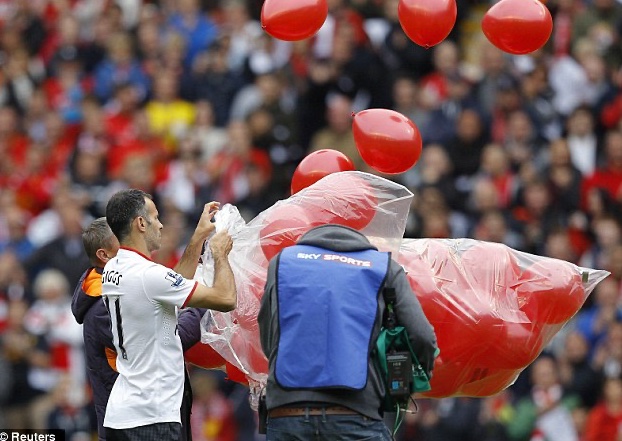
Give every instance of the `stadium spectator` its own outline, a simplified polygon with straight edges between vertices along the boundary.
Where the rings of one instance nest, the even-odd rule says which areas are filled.
[[[622,372],[622,322],[618,321],[614,321],[608,328],[605,336],[596,348],[593,357],[593,366],[606,378],[619,376]]]
[[[611,377],[606,379],[602,388],[602,398],[599,403],[588,413],[585,430],[585,441],[606,441],[604,440],[618,441],[622,436],[621,428],[622,422],[622,380],[618,377]]]
[[[366,166],[359,153],[356,147],[352,131],[351,117],[353,109],[353,104],[351,99],[344,95],[333,94],[327,97],[326,126],[316,132],[310,143],[309,152],[325,149],[334,149],[340,151],[352,160],[357,170],[366,169]]]
[[[581,407],[588,409],[592,408],[596,403],[599,397],[595,392],[601,389],[602,383],[601,374],[594,369],[591,362],[591,349],[594,347],[581,331],[571,331],[566,334],[563,349],[558,357],[559,361],[560,379],[562,384],[569,394],[577,395],[581,401]]]
[[[74,389],[78,397],[83,396],[86,391],[84,358],[82,354],[83,343],[81,333],[81,327],[73,320],[69,307],[71,300],[69,282],[61,271],[54,269],[45,269],[34,278],[33,287],[36,299],[24,317],[25,330],[37,339],[37,346],[30,351],[30,373],[28,377],[31,387],[43,393],[33,405],[31,412],[33,428],[38,429],[46,428],[47,417],[54,404],[53,392],[61,376],[65,374],[69,375],[75,383]]]
[[[187,132],[189,128],[193,123],[195,118],[195,109],[193,104],[179,98],[177,88],[177,83],[174,72],[167,70],[159,72],[154,82],[153,98],[146,104],[145,111],[149,121],[151,129],[155,135],[163,138],[167,149],[173,155],[177,149],[177,143]]]
[[[187,67],[191,66],[198,53],[208,48],[216,39],[218,35],[218,29],[216,25],[205,12],[200,9],[200,3],[196,0],[183,0],[169,4],[174,8],[166,21],[166,25],[169,30],[180,33],[185,40],[187,49],[184,62]]]
[[[127,33],[119,32],[108,36],[106,57],[96,66],[94,73],[94,92],[101,101],[105,103],[112,98],[115,88],[120,84],[130,83],[134,86],[139,99],[142,101],[146,99],[151,86],[151,82],[135,56],[132,41],[130,37]]]
[[[559,368],[555,359],[549,356],[542,356],[533,363],[530,376],[532,386],[530,395],[520,400],[516,405],[514,417],[508,422],[507,429],[510,440],[519,441],[537,439],[545,439],[553,441],[578,441],[578,436],[572,418],[571,412],[578,404],[578,398],[573,395],[568,395],[561,384],[559,378]]]
[[[218,388],[218,381],[214,372],[199,370],[194,372],[192,382],[193,398],[193,409],[191,418],[192,438],[193,441],[236,441],[238,429],[235,422],[232,404]]]
[[[547,151],[548,155],[547,165],[543,169],[542,174],[549,182],[553,196],[554,203],[560,210],[569,215],[576,212],[580,209],[580,198],[575,197],[580,193],[582,177],[581,173],[573,163],[571,159],[571,152],[567,141],[563,137],[549,143]]]

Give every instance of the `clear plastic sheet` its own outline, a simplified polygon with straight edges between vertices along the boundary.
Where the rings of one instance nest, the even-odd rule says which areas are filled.
[[[201,323],[203,350],[194,352],[191,363],[207,368],[224,367],[230,379],[250,385],[252,406],[256,406],[256,399],[267,378],[267,361],[262,352],[256,319],[265,283],[268,261],[284,247],[294,244],[302,234],[315,226],[327,223],[347,225],[362,232],[382,251],[391,251],[395,259],[404,267],[411,285],[436,332],[441,352],[436,362],[431,390],[425,397],[470,396],[486,396],[495,394],[512,384],[522,369],[532,362],[564,324],[578,311],[596,285],[609,274],[605,271],[581,268],[567,262],[520,252],[503,245],[466,239],[402,239],[413,195],[405,187],[380,177],[360,172],[349,171],[329,175],[307,188],[265,210],[247,224],[234,206],[224,205],[215,218],[217,232],[226,228],[233,237],[234,245],[229,258],[236,280],[238,303],[237,309],[229,313],[213,312],[205,315]],[[208,246],[194,278],[208,284],[213,281],[213,263]]]
[[[436,362],[430,391],[422,395],[437,398],[451,396],[487,396],[495,394],[513,383],[520,372],[536,358],[559,330],[576,314],[596,285],[607,276],[608,272],[579,267],[569,262],[520,252],[501,244],[478,241],[471,239],[403,239],[397,260],[406,270],[408,279],[436,333],[441,352]]]

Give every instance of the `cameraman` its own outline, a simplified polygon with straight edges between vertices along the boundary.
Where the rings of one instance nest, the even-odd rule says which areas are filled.
[[[350,228],[336,225],[324,225],[308,231],[296,245],[285,249],[270,262],[265,291],[258,317],[262,348],[269,361],[269,375],[266,390],[267,426],[267,441],[277,440],[290,435],[294,439],[339,439],[340,435],[358,436],[362,439],[375,436],[388,440],[392,439],[383,421],[383,401],[386,391],[386,381],[380,374],[374,358],[373,349],[381,327],[385,304],[382,293],[384,288],[395,288],[397,324],[406,327],[412,347],[427,374],[432,371],[437,344],[434,330],[425,316],[401,266],[391,258],[389,253],[379,252],[364,235]]]

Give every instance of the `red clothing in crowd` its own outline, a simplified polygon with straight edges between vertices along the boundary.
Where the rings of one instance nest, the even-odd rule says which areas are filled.
[[[207,399],[194,400],[192,409],[191,420],[192,437],[194,441],[235,441],[237,437],[237,427],[235,421],[231,403],[219,391],[214,391],[212,395]]]
[[[584,441],[618,441],[618,436],[622,430],[622,411],[615,414],[611,414],[604,403],[596,405],[589,413],[586,423]]]
[[[622,196],[622,170],[617,169],[613,169],[609,167],[603,167],[598,169],[590,176],[585,178],[582,183],[582,189],[581,193],[583,208],[585,205],[587,196],[592,189],[599,188],[606,190],[609,195],[615,200],[619,200]]]
[[[615,99],[604,106],[601,112],[601,121],[604,126],[608,129],[614,129],[622,118],[622,94],[615,97]]]

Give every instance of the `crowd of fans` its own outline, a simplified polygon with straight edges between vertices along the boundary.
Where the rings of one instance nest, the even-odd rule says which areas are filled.
[[[491,45],[479,30],[479,19],[490,3],[479,0],[458,0],[458,21],[448,39],[431,49],[423,49],[407,39],[398,22],[397,0],[329,0],[329,18],[315,37],[295,43],[272,39],[259,25],[261,0],[0,0],[0,379],[0,428],[66,428],[69,441],[92,439],[94,419],[85,377],[81,330],[71,315],[69,304],[74,285],[89,264],[81,244],[82,227],[103,214],[107,200],[117,190],[134,186],[154,195],[164,224],[162,247],[154,260],[173,267],[206,200],[235,204],[247,221],[289,194],[290,179],[297,164],[308,152],[329,147],[346,153],[360,170],[375,173],[362,161],[351,134],[352,113],[367,108],[391,108],[412,119],[422,134],[424,145],[419,164],[401,175],[384,176],[406,185],[415,194],[405,236],[436,238],[471,237],[612,272],[548,349],[507,391],[487,399],[459,398],[419,401],[419,412],[407,415],[398,435],[398,440],[489,441],[621,441],[622,433],[622,6],[617,0],[548,0],[555,25],[546,47],[526,56],[510,56]],[[258,439],[246,389],[216,372],[193,369],[195,441]]]

